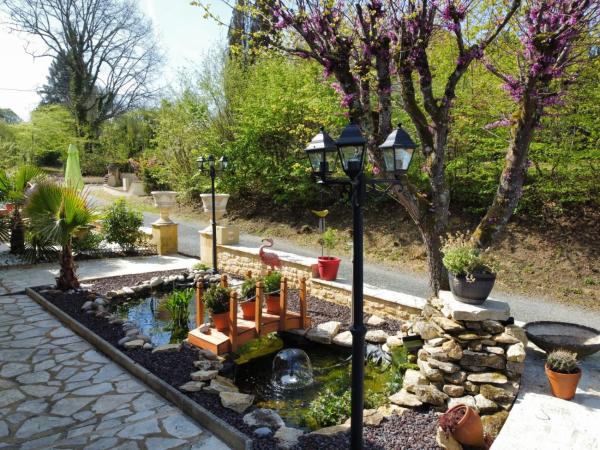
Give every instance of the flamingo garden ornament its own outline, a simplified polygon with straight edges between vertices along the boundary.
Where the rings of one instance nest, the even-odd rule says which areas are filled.
[[[259,250],[259,257],[264,264],[271,267],[271,269],[277,268],[281,268],[282,264],[280,259],[277,254],[270,252],[265,252],[264,249],[269,247],[273,247],[273,238],[267,238],[262,240],[263,244]]]

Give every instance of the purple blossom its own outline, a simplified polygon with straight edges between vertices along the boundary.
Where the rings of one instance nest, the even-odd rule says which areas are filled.
[[[489,130],[503,127],[507,127],[512,125],[512,123],[508,118],[504,118],[488,124],[484,126],[484,129]]]

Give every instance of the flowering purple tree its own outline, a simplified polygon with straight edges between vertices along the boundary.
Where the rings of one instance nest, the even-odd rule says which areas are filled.
[[[289,30],[295,32],[285,38],[273,38],[272,44],[295,55],[316,60],[324,67],[325,75],[334,77],[350,119],[360,125],[369,138],[370,157],[376,166],[381,166],[381,156],[377,147],[392,130],[392,82],[397,80],[404,106],[418,132],[425,161],[423,168],[428,175],[429,189],[421,193],[405,179],[404,188],[397,188],[390,192],[404,207],[420,230],[427,251],[431,289],[436,292],[447,283],[440,250],[442,237],[447,229],[450,197],[445,177],[446,150],[452,107],[457,85],[472,62],[482,57],[486,48],[494,41],[518,8],[520,0],[513,0],[510,4],[487,8],[484,15],[473,17],[484,2],[451,0],[360,0],[354,4],[341,0],[258,0],[255,6],[271,23],[272,31]],[[432,73],[427,51],[435,35],[452,36],[458,55],[453,69],[442,83],[444,87],[439,96],[434,93]],[[466,38],[464,25],[468,18],[480,23],[480,31],[472,41]],[[294,47],[285,41],[299,43]]]
[[[490,61],[485,61],[487,68],[502,80],[505,88],[517,105],[516,111],[510,119],[505,119],[497,124],[511,126],[511,137],[497,191],[492,204],[474,233],[474,239],[481,246],[486,247],[501,233],[519,202],[529,163],[529,148],[541,119],[548,108],[560,104],[566,89],[575,79],[577,71],[571,70],[573,66],[589,60],[587,40],[593,37],[593,27],[598,25],[600,17],[600,0],[528,0],[523,13],[519,18],[517,31],[522,49],[517,53],[519,73],[514,74],[506,73]]]

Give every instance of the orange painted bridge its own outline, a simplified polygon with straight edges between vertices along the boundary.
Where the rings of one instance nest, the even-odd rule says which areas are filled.
[[[273,332],[297,329],[305,329],[310,327],[310,320],[306,313],[307,309],[306,280],[301,278],[299,291],[300,301],[300,312],[288,312],[288,292],[287,279],[283,277],[280,287],[278,308],[273,305],[272,301],[269,309],[263,307],[265,298],[264,286],[262,282],[257,283],[253,318],[244,319],[238,317],[238,303],[237,292],[232,291],[230,299],[230,309],[227,322],[227,329],[219,331],[213,326],[206,329],[204,321],[203,283],[199,282],[196,287],[196,329],[191,330],[188,334],[188,342],[193,345],[210,351],[218,355],[236,351],[242,345],[251,340]],[[228,287],[227,276],[222,276],[221,286]]]

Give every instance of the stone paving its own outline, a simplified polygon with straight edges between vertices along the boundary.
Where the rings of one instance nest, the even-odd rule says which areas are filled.
[[[95,350],[85,341],[63,326],[36,303],[24,295],[2,295],[0,299],[0,448],[21,449],[87,449],[91,450],[112,449],[181,449],[222,450],[228,447],[138,380]]]

